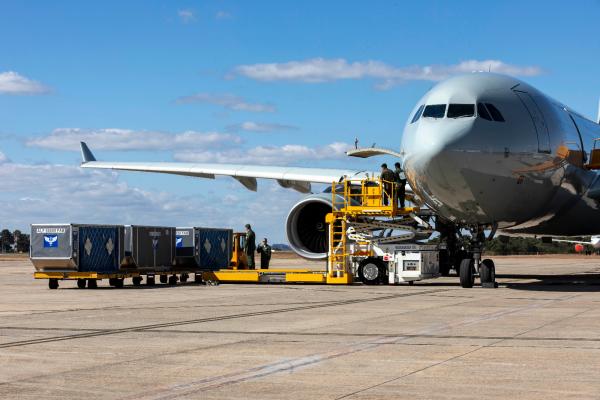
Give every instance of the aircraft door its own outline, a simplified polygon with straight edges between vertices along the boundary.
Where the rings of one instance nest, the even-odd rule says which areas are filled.
[[[530,94],[526,92],[514,90],[514,92],[521,101],[527,110],[532,119],[536,130],[538,141],[538,152],[549,153],[551,152],[550,145],[549,133],[547,125],[542,113],[539,107]]]

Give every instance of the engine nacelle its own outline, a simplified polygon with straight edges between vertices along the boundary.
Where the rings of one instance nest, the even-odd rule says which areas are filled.
[[[332,197],[331,193],[319,193],[308,196],[293,206],[287,217],[286,226],[286,230],[288,241],[292,250],[302,257],[309,259],[323,259],[327,258],[328,246],[328,226],[325,221],[326,215],[332,211]]]

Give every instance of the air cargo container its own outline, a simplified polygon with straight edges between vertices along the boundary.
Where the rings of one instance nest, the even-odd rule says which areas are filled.
[[[120,271],[121,260],[123,256],[123,226],[113,225],[56,224],[32,224],[31,229],[31,235],[30,258],[37,271],[74,271],[83,272],[114,273]]]
[[[129,225],[124,227],[124,259],[121,266],[132,267],[141,273],[168,271],[172,269],[175,258],[175,227],[169,227],[145,226]]]
[[[229,267],[231,258],[233,231],[230,229],[195,227],[193,228],[177,228],[176,233],[176,268],[181,269],[192,268],[195,270],[214,270],[225,269]]]

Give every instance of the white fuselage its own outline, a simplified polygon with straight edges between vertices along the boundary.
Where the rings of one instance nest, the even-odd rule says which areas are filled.
[[[507,233],[518,233],[560,235],[580,235],[600,233],[600,212],[595,190],[598,174],[585,168],[594,139],[600,136],[600,125],[586,119],[527,84],[511,77],[489,73],[472,73],[451,78],[435,86],[418,102],[405,127],[401,148],[405,155],[404,167],[413,190],[442,217],[461,225],[480,225],[495,224]]]

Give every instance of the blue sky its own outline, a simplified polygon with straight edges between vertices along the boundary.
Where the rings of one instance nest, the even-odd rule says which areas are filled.
[[[595,118],[600,94],[600,23],[600,2],[502,1],[407,2],[319,1],[290,2],[272,1],[132,1],[128,2],[4,1],[0,18],[0,174],[3,200],[11,205],[0,212],[0,227],[23,228],[34,222],[85,222],[230,226],[238,229],[247,221],[254,223],[260,236],[266,235],[279,242],[285,240],[283,224],[288,208],[302,196],[285,191],[266,181],[259,182],[259,193],[246,192],[236,181],[225,178],[214,181],[148,174],[79,171],[76,141],[84,137],[99,159],[230,162],[363,168],[381,160],[348,160],[342,150],[358,136],[363,142],[398,148],[406,117],[421,95],[441,78],[475,67],[514,74],[584,114]]]

